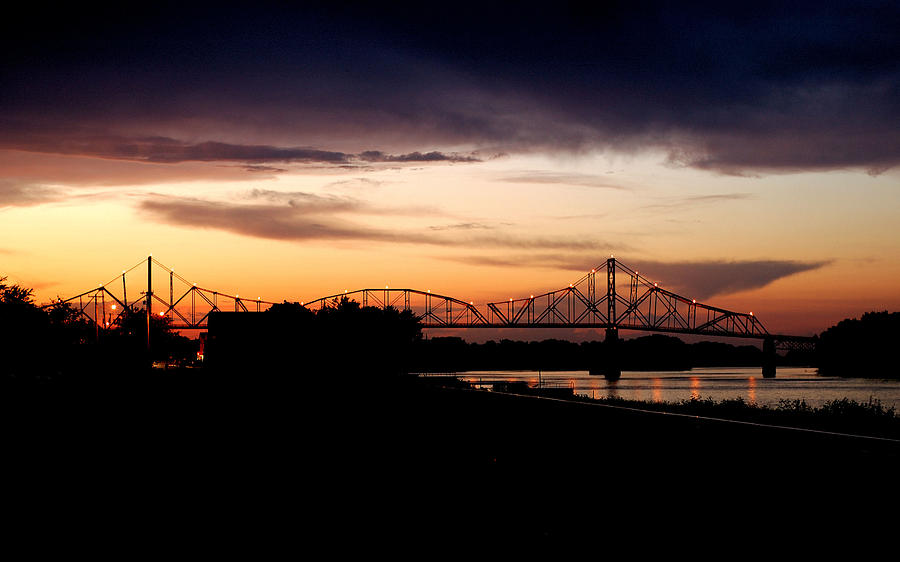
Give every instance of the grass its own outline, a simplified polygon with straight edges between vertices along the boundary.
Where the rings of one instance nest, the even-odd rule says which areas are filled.
[[[693,398],[676,402],[648,402],[615,398],[590,399],[582,396],[579,400],[648,410],[760,423],[887,438],[900,439],[900,417],[894,407],[885,407],[878,399],[870,398],[866,403],[845,398],[829,401],[819,408],[811,406],[803,400],[792,400],[782,399],[777,406],[758,405],[739,398],[716,401],[710,398]]]

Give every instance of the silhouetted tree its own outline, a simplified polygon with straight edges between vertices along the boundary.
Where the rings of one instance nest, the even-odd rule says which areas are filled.
[[[399,311],[393,308],[362,307],[358,302],[343,297],[314,312],[294,302],[274,305],[264,313],[216,312],[210,316],[207,359],[211,368],[248,380],[278,382],[300,380],[306,385],[328,380],[335,373],[367,380],[373,376],[400,373],[408,370],[411,347],[421,336],[421,323],[411,311]]]
[[[143,356],[153,361],[182,360],[190,359],[195,349],[195,345],[190,339],[180,335],[172,326],[171,318],[167,316],[151,315],[150,320],[150,345],[149,356],[147,356],[147,318],[145,309],[138,307],[130,307],[119,316],[117,324],[106,333],[103,343],[106,348],[114,347],[137,356]]]
[[[867,312],[858,319],[845,319],[825,331],[821,336],[818,348],[819,361],[819,369],[822,374],[845,376],[884,378],[900,378],[900,363],[898,363],[895,345],[900,337],[900,312],[892,312]]]
[[[73,345],[84,344],[95,341],[96,336],[96,330],[86,318],[71,304],[58,301],[49,307],[45,309],[56,345]]]
[[[33,290],[16,284],[10,285],[6,283],[6,277],[1,277],[0,282],[0,359],[0,373],[11,375],[26,375],[37,374],[46,370],[46,360],[48,356],[46,345],[49,332],[49,322],[46,314],[33,303]]]

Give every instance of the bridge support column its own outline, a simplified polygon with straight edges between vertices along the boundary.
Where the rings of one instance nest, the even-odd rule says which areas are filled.
[[[774,338],[766,337],[763,342],[762,373],[764,378],[774,378],[776,375],[776,362],[777,356]]]
[[[619,341],[617,328],[607,328],[604,343],[604,357],[603,374],[606,379],[610,381],[618,381],[621,375],[621,371],[619,353]]]

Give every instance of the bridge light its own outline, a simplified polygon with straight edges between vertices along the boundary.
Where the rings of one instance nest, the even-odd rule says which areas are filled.
[[[654,287],[658,287],[658,283],[654,283]]]
[[[195,283],[193,283],[193,286],[195,287],[198,285]]]
[[[534,299],[534,295],[533,294],[529,296],[531,297],[529,298]]]
[[[161,317],[165,316],[165,313],[161,311],[159,313],[160,318]]]
[[[387,284],[385,287],[385,289],[388,289],[389,288]]]
[[[513,298],[510,298],[509,301],[512,302],[513,300]]]
[[[591,273],[595,273],[596,271],[595,269],[591,269]]]
[[[114,303],[111,307],[112,310],[116,310],[116,308],[117,308],[115,304]]]
[[[429,290],[428,288],[427,293],[431,293],[430,288]]]
[[[305,304],[305,302],[301,301],[301,306],[304,306]]]
[[[696,304],[697,300],[696,302],[696,299],[692,299],[692,303],[695,304]]]
[[[751,316],[753,316],[753,312],[752,311],[748,314]]]

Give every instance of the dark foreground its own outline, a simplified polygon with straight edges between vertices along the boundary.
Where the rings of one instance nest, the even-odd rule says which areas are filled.
[[[123,551],[166,549],[177,543],[181,552],[267,554],[324,545],[337,551],[447,547],[472,544],[544,544],[561,540],[594,541],[698,532],[720,538],[751,529],[796,533],[803,529],[841,529],[845,538],[864,531],[870,541],[895,522],[881,510],[897,511],[900,446],[894,443],[457,389],[437,388],[416,380],[382,382],[349,398],[313,386],[212,381],[199,373],[173,377],[148,376],[134,383],[85,386],[8,384],[3,393],[3,436],[7,473],[7,515],[37,549],[75,543]]]

